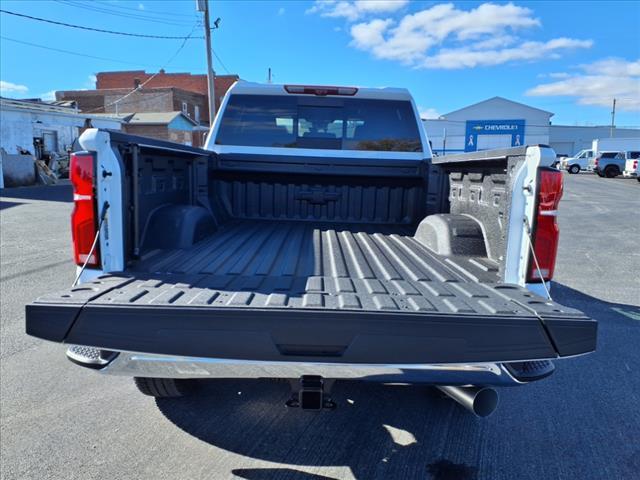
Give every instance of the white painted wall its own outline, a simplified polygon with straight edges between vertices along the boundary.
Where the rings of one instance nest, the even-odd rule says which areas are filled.
[[[610,138],[610,127],[606,126],[566,126],[554,125],[550,127],[550,141],[549,145],[555,150],[557,154],[573,155],[584,149],[590,149],[594,139],[605,138]],[[614,131],[614,138],[640,138],[640,129],[628,129],[616,128]]]
[[[64,153],[67,146],[71,145],[78,136],[79,129],[84,125],[87,116],[81,114],[52,112],[43,112],[13,109],[3,107],[0,111],[0,147],[4,148],[10,154],[18,153],[18,145],[34,154],[33,138],[42,136],[42,131],[56,131],[58,139],[58,149],[60,153]],[[92,125],[97,128],[121,129],[121,121],[91,117]]]

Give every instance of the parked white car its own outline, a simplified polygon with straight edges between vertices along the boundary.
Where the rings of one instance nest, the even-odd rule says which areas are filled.
[[[566,158],[562,160],[560,164],[562,169],[566,169],[569,173],[576,174],[582,171],[592,171],[593,167],[592,162],[594,155],[593,150],[589,149],[579,151],[575,156]]]

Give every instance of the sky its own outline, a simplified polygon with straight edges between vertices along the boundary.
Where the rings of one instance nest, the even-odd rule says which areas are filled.
[[[235,73],[247,81],[266,82],[268,68],[272,69],[274,83],[406,87],[411,91],[424,118],[433,118],[497,95],[555,113],[551,123],[573,125],[601,125],[611,123],[611,100],[617,99],[616,126],[640,126],[640,2],[515,1],[511,3],[392,1],[210,1],[211,19],[221,18],[219,28],[213,31],[214,67],[217,74]],[[110,34],[45,23],[0,12],[0,95],[15,98],[52,98],[55,90],[94,89],[97,71],[133,70],[206,73],[206,61],[200,13],[196,12],[196,0],[130,0],[126,1],[46,0],[0,0],[1,10],[87,27],[143,35],[194,37],[187,40],[148,38]]]

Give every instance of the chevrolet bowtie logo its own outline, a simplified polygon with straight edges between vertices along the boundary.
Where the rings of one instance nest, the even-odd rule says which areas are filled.
[[[479,125],[472,127],[474,130],[483,130],[483,127]]]

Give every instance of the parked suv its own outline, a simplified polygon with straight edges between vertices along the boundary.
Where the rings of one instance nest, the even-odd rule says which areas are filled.
[[[597,175],[601,177],[613,178],[621,174],[625,168],[626,159],[625,152],[611,151],[607,152],[601,152],[596,158],[594,162],[594,170]]]

